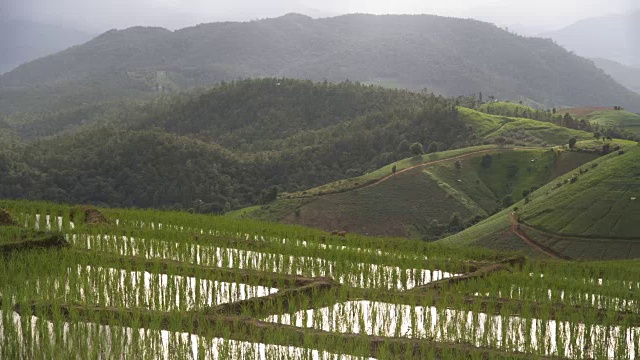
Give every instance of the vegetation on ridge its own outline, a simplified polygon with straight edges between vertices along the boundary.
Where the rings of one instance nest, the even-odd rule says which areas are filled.
[[[291,14],[279,18],[240,23],[210,23],[174,31],[157,28],[136,27],[124,30],[107,32],[84,44],[22,66],[0,77],[0,114],[40,110],[60,110],[71,103],[77,106],[87,103],[148,94],[164,93],[238,79],[274,76],[338,82],[348,79],[365,83],[390,84],[413,90],[425,89],[447,96],[456,96],[483,93],[502,99],[531,99],[550,107],[614,103],[639,112],[640,96],[618,84],[589,61],[572,54],[548,39],[521,37],[482,21],[423,15],[390,15],[380,16],[357,14],[320,19]]]

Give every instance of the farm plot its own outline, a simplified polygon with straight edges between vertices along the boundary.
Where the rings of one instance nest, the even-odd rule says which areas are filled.
[[[584,358],[635,359],[637,342],[640,335],[640,327],[628,328],[616,326],[610,327],[580,323],[561,322],[516,316],[490,315],[480,312],[451,310],[445,308],[413,306],[398,304],[364,301],[350,301],[329,307],[270,317],[265,320],[301,327],[317,328],[326,331],[335,331],[343,333],[359,333],[378,336],[432,339],[436,341],[465,342],[476,346],[495,347],[508,352],[525,352],[543,356],[559,356],[569,358]]]
[[[126,358],[125,354],[135,354],[136,359],[146,360],[183,358],[190,359],[286,359],[301,360],[306,359],[329,360],[376,360],[373,358],[334,354],[329,352],[306,348],[247,342],[195,335],[190,333],[127,327],[80,322],[74,323],[43,320],[33,316],[24,319],[15,313],[8,320],[0,310],[0,338],[8,342],[0,342],[0,354],[10,354],[15,358],[97,359]],[[4,347],[12,339],[19,339],[20,345],[9,350]]]
[[[352,258],[340,259],[341,249],[333,250],[333,256],[327,248],[322,254],[324,258],[305,256],[301,253],[294,255],[283,254],[272,248],[272,252],[266,252],[184,243],[157,241],[107,235],[93,236],[80,236],[68,236],[69,241],[75,245],[106,252],[115,252],[122,256],[141,257],[148,259],[162,259],[194,263],[202,266],[281,273],[312,277],[332,277],[341,283],[356,287],[393,288],[400,290],[410,289],[420,285],[458,275],[436,269],[416,269],[357,262]],[[424,265],[425,261],[413,261],[415,263]]]
[[[557,358],[634,359],[640,352],[640,313],[637,308],[640,268],[637,262],[611,263],[534,262],[511,254],[442,246],[408,240],[353,237],[341,238],[299,227],[236,221],[199,215],[103,209],[104,221],[90,223],[72,215],[72,208],[54,204],[0,201],[0,206],[15,214],[19,226],[0,227],[0,235],[22,242],[25,234],[55,234],[64,238],[66,246],[40,249],[12,248],[0,261],[0,358],[141,359],[449,359]]]

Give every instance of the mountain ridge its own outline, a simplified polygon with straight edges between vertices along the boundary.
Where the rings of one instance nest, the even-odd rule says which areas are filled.
[[[596,65],[603,70],[618,82],[636,93],[640,93],[640,66],[628,66],[611,60],[600,58],[594,58],[593,60]]]
[[[0,74],[10,71],[20,65],[57,52],[62,51],[68,48],[85,42],[91,39],[92,35],[88,33],[74,29],[70,29],[57,25],[52,25],[39,22],[13,18],[4,19],[0,26]]]
[[[603,58],[615,61],[630,66],[640,64],[640,46],[636,45],[640,31],[640,10],[636,10],[626,14],[616,14],[584,19],[560,29],[539,34],[539,36],[551,38],[563,46],[581,56],[589,58]]]
[[[518,36],[483,21],[424,15],[377,15],[357,14],[318,19],[296,14],[289,14],[283,17],[246,22],[232,22],[203,24],[174,31],[158,28],[137,27],[107,32],[83,45],[24,65],[0,77],[0,92],[6,99],[45,84],[53,86],[52,92],[60,93],[78,82],[103,77],[122,80],[106,88],[99,100],[116,97],[133,86],[127,83],[150,73],[149,81],[139,84],[142,92],[151,93],[172,88],[183,89],[242,78],[269,77],[290,77],[314,80],[343,81],[347,79],[360,82],[383,84],[415,90],[426,89],[443,95],[454,96],[482,93],[508,99],[528,98],[550,106],[610,106],[614,103],[640,111],[640,96],[617,84],[589,61],[569,53],[549,40]],[[0,102],[0,112],[12,105]],[[24,107],[5,111],[19,111]]]

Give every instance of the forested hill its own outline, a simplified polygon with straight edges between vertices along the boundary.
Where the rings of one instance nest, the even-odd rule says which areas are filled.
[[[210,23],[172,32],[164,29],[138,27],[120,31],[112,30],[83,45],[34,61],[0,77],[0,112],[26,111],[46,107],[60,108],[67,103],[79,104],[110,98],[176,90],[244,77],[279,76],[317,80],[342,81],[346,79],[412,89],[428,89],[437,93],[456,96],[481,92],[505,99],[527,98],[549,106],[588,106],[617,104],[631,110],[640,111],[640,96],[618,84],[587,60],[572,54],[549,40],[520,37],[481,21],[422,15],[398,15],[380,16],[356,14],[316,20],[300,15],[290,14],[279,18],[241,23]]]
[[[112,110],[103,111],[101,124],[82,125],[83,113],[77,119],[67,116],[56,117],[57,127],[66,127],[70,130],[40,140],[16,142],[15,137],[0,138],[0,197],[39,199],[120,206],[189,208],[204,212],[219,212],[262,202],[270,187],[276,186],[285,191],[297,191],[340,179],[355,176],[409,156],[411,143],[434,144],[436,148],[463,147],[481,142],[460,116],[452,100],[428,94],[346,83],[336,84],[271,78],[222,84],[210,90],[160,98],[144,105],[127,107],[123,112]],[[10,126],[22,133],[28,130],[37,133],[50,131],[51,124],[41,119],[25,124],[18,124],[11,118]]]

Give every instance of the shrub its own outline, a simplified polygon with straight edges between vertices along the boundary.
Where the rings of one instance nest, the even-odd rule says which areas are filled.
[[[506,195],[502,200],[502,207],[505,208],[506,208],[514,204],[514,200],[512,196],[510,195]]]
[[[424,149],[422,144],[418,142],[411,144],[409,151],[410,150],[411,153],[416,156],[424,153]]]
[[[454,213],[451,217],[450,221],[448,225],[448,230],[451,232],[456,232],[462,230],[463,230],[463,226],[462,221],[459,214],[458,213]]]

